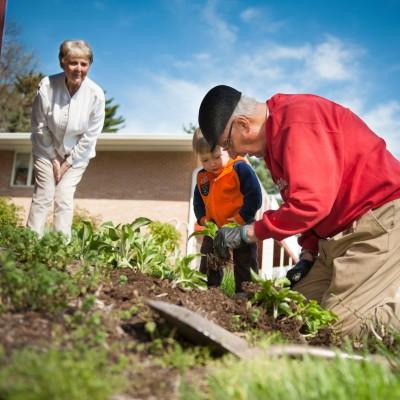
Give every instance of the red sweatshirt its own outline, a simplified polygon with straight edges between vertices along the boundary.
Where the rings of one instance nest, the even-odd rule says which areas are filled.
[[[364,213],[396,198],[400,198],[400,163],[386,148],[385,141],[371,131],[363,121],[348,109],[326,99],[313,95],[296,95],[278,94],[266,101],[270,113],[265,125],[266,145],[265,161],[274,181],[278,185],[284,202],[278,210],[268,210],[263,214],[263,218],[255,223],[255,234],[259,239],[273,238],[279,241],[291,235],[302,233],[299,242],[302,247],[317,252],[319,238],[328,238],[343,230]]]

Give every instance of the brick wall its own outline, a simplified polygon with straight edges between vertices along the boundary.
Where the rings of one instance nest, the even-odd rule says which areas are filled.
[[[192,172],[196,165],[195,156],[190,152],[139,152],[121,151],[109,152],[101,151],[90,163],[77,190],[75,197],[75,205],[88,211],[93,215],[97,215],[103,221],[111,220],[116,223],[123,223],[130,222],[141,215],[156,220],[174,223],[183,235],[183,246],[186,239]],[[9,196],[13,198],[14,202],[24,207],[26,217],[29,207],[33,188],[12,188],[10,184],[14,153],[10,151],[0,151],[0,196]]]

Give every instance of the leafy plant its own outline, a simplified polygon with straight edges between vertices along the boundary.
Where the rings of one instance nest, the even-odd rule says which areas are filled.
[[[188,239],[192,237],[201,236],[208,236],[214,239],[218,231],[218,227],[214,222],[210,221],[206,221],[204,226],[202,230],[192,232],[189,236]]]
[[[157,221],[152,221],[148,226],[150,234],[155,241],[160,247],[162,251],[165,251],[172,254],[177,250],[181,236],[177,229],[172,225],[168,223],[164,223]]]
[[[94,306],[96,298],[94,295],[87,295],[80,304],[78,308],[76,308],[72,314],[64,315],[64,321],[69,331],[69,339],[73,342],[76,349],[88,348],[88,346],[96,347],[98,345],[104,344],[107,337],[107,333],[104,327],[103,316],[101,312],[94,309]]]
[[[93,215],[87,210],[78,206],[74,206],[74,213],[73,217],[72,228],[75,230],[79,230],[81,226],[81,224],[85,221],[90,222],[90,223],[95,230],[99,227],[101,217],[98,215]]]
[[[76,257],[76,249],[73,243],[67,244],[64,237],[61,233],[53,232],[49,232],[39,239],[36,233],[29,229],[19,226],[9,225],[2,227],[0,238],[0,246],[6,249],[15,256],[16,261],[21,262],[37,262],[45,264],[49,267],[53,267],[61,270],[65,269],[66,265]]]
[[[21,223],[21,218],[20,216],[21,208],[12,203],[8,198],[4,197],[0,197],[0,226],[3,227],[9,224],[15,226]]]
[[[229,260],[229,254],[226,259],[225,257],[222,258],[214,252],[209,252],[211,253],[206,254],[207,260],[207,266],[209,270],[217,270],[215,271],[223,270]],[[198,231],[194,231],[188,238],[199,236],[208,236],[214,240],[215,237],[218,231],[218,226],[214,222],[210,221],[206,221],[204,226],[202,230]],[[237,224],[230,223],[224,226],[236,226]]]
[[[183,288],[188,289],[196,288],[201,289],[207,289],[207,279],[206,275],[195,269],[190,267],[190,263],[200,254],[192,254],[176,260],[174,271],[173,279],[175,284],[179,285]]]
[[[251,299],[251,303],[262,307],[272,314],[274,319],[279,317],[286,318],[296,318],[303,322],[307,334],[314,335],[322,328],[330,325],[339,319],[333,312],[323,309],[315,300],[308,300],[300,293],[290,289],[290,283],[288,279],[284,278],[273,280],[262,280],[259,276],[252,272],[253,280],[259,284],[260,288]]]
[[[189,349],[183,349],[179,343],[175,342],[163,354],[160,361],[161,365],[168,366],[178,369],[182,372],[190,368],[197,367],[200,365],[205,365],[211,358],[210,354],[210,350],[207,346],[200,347],[196,347]]]
[[[3,309],[16,311],[25,310],[41,310],[51,312],[65,308],[70,298],[79,293],[79,290],[75,283],[68,273],[55,269],[37,261],[26,262],[21,264],[16,262],[13,256],[7,252],[0,252],[0,303]]]

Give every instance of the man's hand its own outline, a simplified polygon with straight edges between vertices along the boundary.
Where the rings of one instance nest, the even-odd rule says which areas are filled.
[[[291,284],[291,288],[302,279],[307,275],[311,268],[314,263],[314,261],[312,261],[304,259],[300,259],[293,268],[292,268],[287,272],[286,277],[290,280]]]
[[[214,249],[217,256],[223,259],[228,258],[229,253],[229,249],[235,249],[240,247],[246,244],[245,239],[245,234],[242,230],[246,229],[246,225],[242,226],[230,227],[223,227],[219,229],[215,238],[214,239]]]

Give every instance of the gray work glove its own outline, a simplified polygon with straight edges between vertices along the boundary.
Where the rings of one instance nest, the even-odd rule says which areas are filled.
[[[289,270],[286,275],[286,276],[289,280],[291,283],[291,288],[302,279],[307,275],[311,268],[314,263],[314,261],[304,260],[306,259],[302,259],[296,263],[294,267]]]
[[[218,230],[217,234],[214,239],[214,250],[216,255],[221,259],[225,259],[229,258],[229,249],[235,249],[243,246],[247,244],[245,240],[246,235],[244,229],[246,229],[246,224],[241,226],[231,227],[223,227]]]

